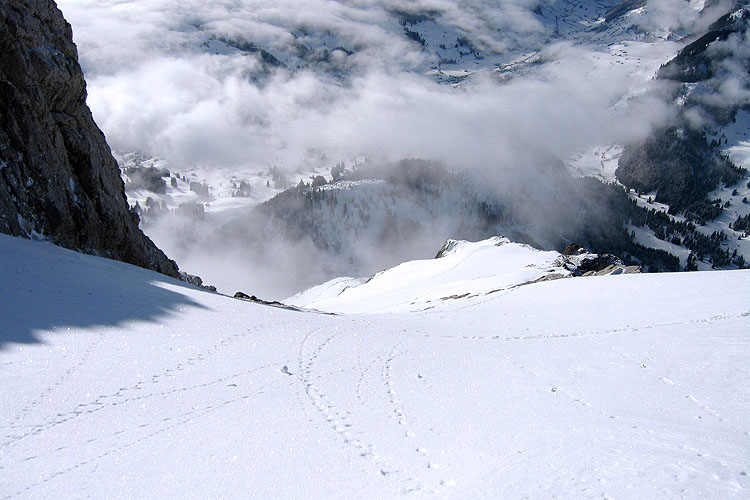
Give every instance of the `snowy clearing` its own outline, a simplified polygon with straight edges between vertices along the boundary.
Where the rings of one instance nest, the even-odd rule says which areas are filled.
[[[0,498],[393,498],[405,495],[411,498],[748,498],[750,490],[748,455],[750,448],[750,270],[561,279],[510,289],[479,300],[425,313],[333,316],[262,306],[194,289],[156,274],[108,260],[76,254],[48,244],[0,236],[0,315],[3,325],[0,344]]]

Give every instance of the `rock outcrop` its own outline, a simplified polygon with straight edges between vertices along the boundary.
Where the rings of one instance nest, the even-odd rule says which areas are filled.
[[[53,0],[4,0],[0,4],[2,27],[0,31],[0,232],[18,236],[47,238],[62,246],[123,261],[175,277],[179,275],[177,265],[166,257],[138,228],[138,216],[129,210],[118,166],[86,103],[86,85],[79,65],[71,28]]]
[[[556,265],[570,271],[570,276],[599,276],[623,274],[634,274],[642,272],[642,268],[636,265],[626,266],[619,257],[608,253],[602,254],[589,253],[582,247],[574,243],[570,243],[565,249],[562,254]],[[557,279],[566,276],[555,274],[535,281],[545,281],[551,279]]]

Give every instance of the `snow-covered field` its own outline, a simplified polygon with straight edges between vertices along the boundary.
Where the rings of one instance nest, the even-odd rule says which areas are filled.
[[[108,260],[73,253],[48,244],[0,236],[0,319],[0,498],[450,498],[748,498],[750,491],[750,388],[748,370],[750,363],[750,270],[561,279],[512,288],[477,301],[455,301],[456,306],[423,312],[370,315],[328,315],[263,306],[198,290],[156,274]]]

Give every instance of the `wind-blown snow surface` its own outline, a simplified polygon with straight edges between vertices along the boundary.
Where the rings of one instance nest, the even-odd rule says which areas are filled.
[[[289,304],[329,312],[368,313],[420,311],[438,308],[454,309],[453,301],[467,301],[486,300],[485,296],[545,278],[570,276],[570,271],[564,267],[563,255],[554,251],[540,251],[529,246],[510,242],[507,238],[495,237],[479,242],[449,240],[441,251],[440,258],[409,261],[377,274],[365,281],[355,278],[337,278],[295,295],[284,302]]]
[[[144,270],[34,242],[0,236],[0,319],[0,498],[394,498],[405,494],[413,498],[747,498],[750,488],[748,453],[750,449],[750,303],[750,271],[572,278],[532,284],[431,313],[332,316],[267,307],[201,291]]]

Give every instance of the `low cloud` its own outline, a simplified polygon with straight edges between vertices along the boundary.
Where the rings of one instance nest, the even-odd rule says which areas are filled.
[[[590,144],[620,142],[646,132],[661,115],[660,107],[614,109],[612,105],[635,83],[625,70],[591,55],[599,50],[564,42],[545,47],[542,56],[544,62],[526,75],[504,83],[487,74],[458,89],[435,83],[433,79],[413,70],[427,58],[421,47],[401,35],[393,10],[430,13],[488,47],[499,49],[522,42],[532,46],[546,37],[543,25],[531,10],[547,3],[534,0],[504,0],[500,8],[494,2],[425,0],[406,2],[361,1],[355,4],[316,1],[252,2],[101,1],[63,0],[59,3],[73,24],[90,90],[89,104],[114,149],[147,151],[181,165],[292,165],[311,148],[329,152],[329,157],[343,159],[348,155],[384,156],[391,160],[406,156],[435,157],[461,165],[512,162],[528,148],[541,149],[561,157]],[[352,72],[343,80],[307,68],[277,69],[269,74],[257,55],[237,51],[217,55],[204,46],[212,37],[240,38],[280,56],[294,51],[312,33],[337,33],[330,43],[341,43],[353,55],[344,57]],[[671,9],[669,0],[660,0],[660,12]],[[525,37],[542,37],[536,43]],[[654,109],[643,117],[641,110]]]
[[[638,25],[646,32],[675,32],[679,37],[695,33],[699,33],[707,29],[709,25],[732,8],[736,4],[736,0],[647,0],[644,15]]]
[[[570,42],[549,43],[551,28],[533,11],[556,8],[556,2],[541,0],[464,1],[426,0],[363,0],[348,2],[298,0],[241,2],[226,0],[211,2],[164,0],[59,0],[59,5],[72,25],[89,87],[88,103],[114,150],[142,151],[166,158],[171,168],[181,171],[186,167],[280,166],[294,169],[311,150],[322,152],[333,162],[363,155],[383,162],[416,157],[439,160],[456,167],[474,170],[500,189],[512,178],[534,179],[536,167],[552,158],[564,159],[594,145],[622,143],[641,138],[671,115],[658,90],[660,85],[614,60],[605,48]],[[488,52],[539,50],[538,61],[509,80],[491,71],[481,72],[459,86],[439,84],[426,74],[431,55],[405,36],[394,11],[428,14]],[[682,0],[649,0],[649,23],[672,29],[674,11],[679,26],[693,25],[703,19]],[[301,57],[324,41],[328,49],[317,65],[298,64]],[[243,52],[222,44],[218,39],[247,42]],[[283,68],[265,60],[261,48],[278,60],[289,59]]]

